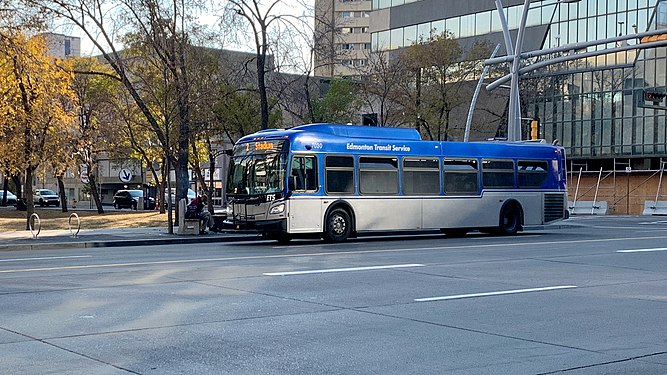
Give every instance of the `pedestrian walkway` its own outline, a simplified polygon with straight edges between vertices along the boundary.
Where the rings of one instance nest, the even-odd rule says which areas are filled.
[[[144,246],[172,244],[204,243],[255,240],[261,238],[258,234],[250,233],[211,232],[203,235],[181,235],[169,234],[167,227],[147,227],[143,228],[126,228],[82,229],[75,238],[69,230],[42,230],[35,238],[30,231],[14,231],[0,232],[0,251],[75,248],[111,247],[130,246]],[[174,232],[177,233],[177,227],[174,227]]]

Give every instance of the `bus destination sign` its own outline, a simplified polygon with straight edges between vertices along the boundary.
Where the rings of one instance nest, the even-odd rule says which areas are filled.
[[[261,154],[265,153],[278,152],[281,150],[285,140],[259,140],[245,143],[235,146],[234,154],[237,155]]]

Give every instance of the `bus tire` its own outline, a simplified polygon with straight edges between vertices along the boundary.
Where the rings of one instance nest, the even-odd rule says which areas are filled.
[[[323,237],[328,242],[343,242],[349,237],[352,231],[352,223],[350,215],[347,211],[341,208],[334,208],[327,216],[325,222],[325,229]]]
[[[503,235],[515,235],[518,231],[522,230],[522,217],[521,210],[518,204],[511,203],[504,206],[501,211],[499,221],[498,234]]]

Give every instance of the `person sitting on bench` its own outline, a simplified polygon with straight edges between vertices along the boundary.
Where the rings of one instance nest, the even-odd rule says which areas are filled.
[[[207,197],[206,195],[202,195],[197,197],[193,199],[189,206],[195,206],[195,218],[200,219],[201,223],[200,233],[203,234],[212,228],[214,223],[210,212],[206,209]]]

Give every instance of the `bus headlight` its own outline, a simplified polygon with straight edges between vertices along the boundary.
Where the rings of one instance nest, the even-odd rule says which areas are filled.
[[[284,203],[275,206],[270,209],[269,214],[280,214],[284,212],[285,208],[285,204]]]

